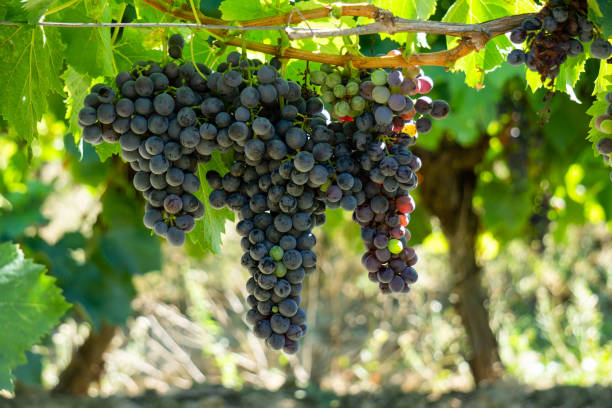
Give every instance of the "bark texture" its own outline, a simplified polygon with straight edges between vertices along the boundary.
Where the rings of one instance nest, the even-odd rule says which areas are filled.
[[[104,368],[104,354],[110,345],[116,331],[117,326],[103,323],[98,331],[92,330],[84,343],[74,352],[70,363],[66,369],[61,373],[59,382],[53,391],[56,392],[77,395],[86,395],[90,384],[99,380]]]
[[[465,148],[455,144],[445,143],[435,153],[418,148],[415,153],[424,161],[421,171],[422,181],[419,187],[425,206],[440,220],[442,229],[449,243],[451,268],[453,273],[452,290],[458,297],[455,307],[462,319],[471,348],[471,352],[468,359],[476,385],[497,379],[503,374],[503,368],[499,357],[497,341],[489,325],[489,315],[485,305],[486,296],[481,285],[481,269],[476,262],[475,253],[479,222],[478,215],[473,211],[472,203],[477,180],[475,168],[482,160],[488,143],[488,138],[482,138],[483,142],[475,147]]]

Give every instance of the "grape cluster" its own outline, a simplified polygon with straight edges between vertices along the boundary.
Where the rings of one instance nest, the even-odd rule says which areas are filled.
[[[590,48],[592,56],[599,59],[608,59],[612,54],[612,45],[606,40],[599,38],[593,40],[595,31],[594,25],[588,18],[588,9],[586,0],[552,0],[536,16],[525,20],[520,27],[513,30],[510,35],[510,39],[515,45],[526,43],[527,52],[520,49],[512,50],[506,60],[512,65],[520,65],[524,63],[530,70],[539,73],[543,81],[548,80],[554,81],[567,57],[576,57],[584,51],[583,43],[588,43],[592,41]]]
[[[325,221],[325,206],[319,187],[329,180],[331,168],[320,165],[320,147],[331,149],[325,117],[320,115],[324,103],[317,97],[302,97],[302,89],[297,83],[281,78],[275,59],[271,64],[263,64],[259,61],[241,59],[239,54],[231,53],[224,64],[207,79],[210,88],[231,97],[230,124],[219,129],[213,142],[221,150],[234,150],[234,162],[225,176],[213,171],[206,173],[206,181],[214,188],[209,198],[212,207],[218,209],[226,207],[236,212],[240,221],[236,225],[244,252],[241,262],[251,275],[247,283],[249,310],[246,315],[247,322],[253,326],[254,335],[265,340],[270,349],[282,349],[287,355],[297,352],[299,345],[298,341],[307,331],[305,311],[300,307],[303,278],[316,269],[316,254],[312,251],[317,241],[311,230]]]
[[[407,245],[411,233],[406,228],[415,205],[409,192],[417,186],[420,161],[408,148],[432,128],[431,119],[443,119],[450,111],[448,103],[425,96],[433,87],[433,81],[419,70],[396,70],[350,71],[326,66],[311,74],[311,85],[321,86],[317,91],[282,78],[280,62],[274,58],[268,63],[244,58],[234,51],[214,71],[202,64],[140,62],[116,77],[118,96],[109,85],[94,85],[79,114],[84,140],[90,143],[120,143],[122,156],[134,170],[133,183],[147,200],[143,223],[174,246],[181,246],[197,220],[204,216],[204,206],[193,194],[200,189],[197,164],[209,161],[214,150],[233,158],[226,175],[211,169],[204,177],[212,190],[207,200],[214,209],[228,208],[238,215],[237,229],[244,252],[240,262],[250,274],[247,284],[249,310],[245,317],[257,337],[262,338],[270,348],[294,354],[307,330],[305,311],[300,306],[304,278],[316,270],[315,239],[312,229],[325,223],[325,208],[342,208],[353,213],[353,220],[360,225],[366,252],[362,262],[383,293],[406,292],[417,279],[415,250]],[[168,53],[174,58],[181,58],[184,40],[176,34],[168,40]],[[331,122],[325,103],[331,107]]]
[[[177,247],[184,245],[186,233],[194,229],[196,221],[204,216],[204,206],[193,194],[200,189],[200,180],[197,175],[199,163],[210,161],[210,154],[201,154],[197,148],[200,138],[198,124],[203,116],[197,113],[197,106],[203,99],[203,88],[197,86],[204,79],[190,62],[179,66],[171,61],[162,67],[154,62],[136,62],[130,71],[120,72],[116,77],[116,85],[120,91],[117,97],[111,87],[101,84],[95,85],[84,99],[84,106],[79,113],[79,122],[83,128],[83,140],[95,145],[104,142],[120,144],[122,157],[128,162],[133,170],[133,185],[147,200],[143,222],[158,235],[164,237],[170,245]],[[211,72],[204,66],[200,66],[199,71]]]
[[[321,71],[312,72],[310,80],[311,84],[319,85],[322,98],[329,103],[335,115],[340,121],[331,123],[328,128],[335,133],[334,160],[335,172],[329,184],[323,186],[327,207],[334,208],[340,207],[353,213],[353,220],[361,226],[361,235],[367,252],[362,256],[362,263],[369,272],[369,278],[378,284],[383,293],[398,292],[407,292],[417,279],[417,274],[413,267],[417,260],[414,249],[406,244],[411,236],[407,226],[415,204],[409,192],[417,186],[418,180],[416,173],[420,167],[420,160],[408,148],[417,141],[418,135],[429,132],[432,127],[431,119],[442,119],[448,115],[450,108],[446,101],[432,99],[425,95],[433,89],[433,81],[419,70],[394,70],[390,72],[380,69],[355,73],[323,65]],[[346,105],[350,105],[352,109],[347,113]],[[355,97],[360,105],[354,106]],[[358,89],[358,93],[353,92],[352,88]]]
[[[612,92],[608,92],[605,96],[605,101],[608,105],[606,112],[600,115],[595,118],[595,126],[598,131],[607,134],[612,134]],[[612,138],[604,137],[599,140],[596,145],[596,149],[603,157],[606,164],[612,166]],[[609,176],[612,180],[612,171]]]

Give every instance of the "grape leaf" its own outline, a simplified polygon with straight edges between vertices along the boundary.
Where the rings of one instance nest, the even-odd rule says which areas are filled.
[[[608,64],[606,60],[602,60],[600,63],[600,67],[597,78],[595,81],[595,86],[593,91],[593,95],[596,95],[597,93],[609,91],[612,86],[612,64]]]
[[[15,129],[19,135],[29,143],[33,140],[37,133],[37,123],[48,109],[47,96],[52,93],[63,94],[62,84],[59,78],[62,67],[62,60],[63,47],[56,30],[51,29],[44,32],[40,27],[12,27],[2,26],[0,30],[0,93],[0,113]]]
[[[211,251],[216,254],[220,253],[221,249],[221,234],[225,234],[225,224],[227,220],[234,220],[234,215],[229,209],[225,208],[221,210],[217,210],[211,207],[208,198],[213,189],[206,183],[202,183],[202,188],[194,195],[205,205],[205,214],[203,218],[197,221],[194,229],[189,235],[193,243],[198,245],[204,251]],[[199,165],[199,173],[200,177],[204,178],[207,171],[212,170],[216,170],[219,174],[223,175],[229,171],[218,152],[214,151],[212,156],[212,160],[208,163]]]
[[[457,0],[448,10],[441,21],[449,22],[475,24],[513,14],[529,12],[533,11],[537,8],[531,0],[524,0],[516,2],[507,0],[484,0],[480,1],[470,0]],[[457,61],[452,69],[466,72],[466,84],[472,87],[482,87],[486,73],[495,69],[505,61],[504,55],[508,53],[512,46],[507,37],[499,36],[487,42],[485,49],[478,52],[473,52]],[[454,37],[447,37],[447,45],[449,49],[457,46],[459,39]]]
[[[376,6],[389,11],[394,14],[394,16],[407,19],[427,20],[435,12],[436,6],[436,0],[376,0],[374,3]],[[381,38],[389,37],[401,44],[414,41],[415,33],[400,33],[392,35],[381,33]]]
[[[115,72],[111,41],[110,28],[74,28],[69,27],[58,29],[66,46],[65,57],[67,62],[78,72],[82,74],[87,74],[94,78],[100,76],[111,76]],[[86,22],[99,23],[111,21],[111,10],[107,3],[91,0],[84,0],[55,14],[55,20],[65,22]]]
[[[27,21],[27,10],[23,6],[20,0],[6,0],[2,2],[3,7],[0,7],[0,19],[4,21],[23,22]]]
[[[35,344],[56,325],[69,307],[55,283],[55,279],[45,274],[45,268],[24,257],[23,252],[15,245],[11,243],[0,244],[0,326],[2,330],[0,334],[0,389],[12,391],[13,385],[11,372],[16,366],[26,362],[25,351]]]
[[[612,36],[612,18],[609,17],[612,16],[612,3],[608,0],[590,0],[588,1],[590,8],[589,13],[589,17],[601,26],[604,36],[604,38],[608,38]],[[592,11],[595,5],[599,5],[598,9],[599,13],[593,13]]]
[[[30,23],[36,23],[40,19],[50,6],[55,0],[25,0],[24,6],[27,11],[29,16],[28,21]]]
[[[95,146],[96,152],[99,157],[101,162],[104,162],[113,155],[120,154],[122,150],[118,142],[113,144],[109,143],[102,143]]]
[[[126,70],[130,69],[133,63],[137,61],[146,61],[150,60],[157,61],[162,61],[162,53],[159,49],[161,44],[161,39],[159,30],[147,29],[142,29],[138,30],[125,30],[120,40],[113,45],[113,51],[117,57],[116,62],[118,70]],[[187,55],[187,49],[184,54]]]
[[[46,262],[51,273],[56,277],[66,299],[74,305],[79,305],[80,309],[91,321],[95,329],[104,321],[114,324],[123,324],[131,312],[131,302],[135,293],[132,281],[131,275],[108,264],[95,247],[95,241],[89,241],[80,233],[73,232],[65,235],[52,246],[38,237],[26,239],[25,244]],[[84,262],[78,261],[72,255],[77,249],[86,252],[90,248],[94,248],[94,252],[87,257]]]
[[[555,89],[569,94],[573,94],[573,88],[580,76],[585,71],[586,54],[582,52],[579,56],[567,59],[560,67],[560,72],[555,81]]]
[[[286,13],[291,11],[293,4],[287,1],[279,2],[275,0],[224,0],[219,7],[222,14],[222,19],[228,21],[249,20]],[[321,5],[314,1],[302,1],[296,4],[299,10],[306,10],[314,8],[321,7]]]
[[[41,209],[45,201],[51,192],[53,187],[36,181],[31,181],[27,183],[25,191],[13,191],[8,193],[5,198],[8,204],[5,208],[0,207],[0,241],[9,240],[16,240],[22,236],[27,228],[42,226],[49,221],[42,213]]]
[[[81,133],[81,128],[78,123],[78,113],[82,106],[84,98],[89,92],[89,87],[91,83],[91,78],[86,74],[82,74],[76,71],[70,64],[62,76],[68,92],[68,97],[65,101],[68,107],[65,118],[69,120],[69,129],[75,137],[79,136]]]

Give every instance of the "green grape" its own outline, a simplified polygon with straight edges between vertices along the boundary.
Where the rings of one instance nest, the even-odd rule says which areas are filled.
[[[359,111],[363,111],[365,108],[366,102],[364,98],[358,95],[354,96],[353,96],[350,102],[351,108],[354,110]]]
[[[285,276],[287,272],[287,268],[285,266],[282,262],[277,262],[276,267],[274,271],[275,277],[276,275],[279,279],[280,278]]]
[[[321,63],[320,70],[323,72],[328,74],[332,72],[333,71],[333,67],[331,65],[324,63],[322,65]]]
[[[342,117],[347,116],[350,112],[350,105],[345,101],[338,101],[334,106],[334,112],[338,117]]]
[[[351,96],[356,95],[359,93],[359,85],[357,82],[353,81],[349,81],[346,85],[346,93]]]
[[[319,89],[320,89],[320,93],[329,92],[327,91],[331,91],[333,90],[326,85],[324,84],[322,85],[321,85]]]
[[[371,79],[374,84],[377,85],[381,86],[386,84],[387,82],[387,76],[388,76],[387,72],[382,69],[376,69],[371,75]]]
[[[398,254],[402,251],[403,247],[402,243],[400,240],[394,239],[390,239],[388,243],[388,250],[393,254]]]
[[[310,80],[311,84],[317,85],[321,85],[324,84],[327,78],[327,74],[325,72],[321,71],[314,71],[311,73]]]
[[[331,91],[327,91],[321,94],[321,99],[326,103],[332,104],[335,100],[336,99],[334,93]]]
[[[326,85],[330,88],[334,88],[334,87],[342,82],[342,79],[339,73],[335,72],[332,72],[332,73],[328,75],[325,84]]]
[[[390,93],[389,89],[385,86],[377,86],[373,89],[372,93],[372,97],[374,101],[380,104],[386,104],[389,99],[391,94]]]
[[[346,89],[344,85],[340,84],[337,84],[333,89],[333,93],[336,97],[340,99],[344,97],[346,94]]]
[[[284,253],[283,249],[279,246],[273,246],[269,251],[269,255],[276,261],[280,261],[282,258]]]

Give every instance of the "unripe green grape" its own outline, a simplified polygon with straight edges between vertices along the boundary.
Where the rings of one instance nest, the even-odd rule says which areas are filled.
[[[350,104],[352,109],[358,111],[362,111],[365,109],[366,101],[362,96],[356,95],[351,98],[351,100]]]
[[[321,63],[320,70],[323,72],[328,74],[332,72],[333,71],[333,67],[331,65],[324,63],[322,65]]]
[[[603,114],[596,117],[595,124],[596,129],[603,133],[610,134],[612,134],[612,116],[604,114]]]
[[[335,72],[332,72],[327,76],[325,84],[326,85],[330,88],[334,88],[334,87],[342,82],[342,79],[339,73]]]
[[[371,79],[374,84],[377,85],[381,86],[386,84],[387,82],[387,76],[388,76],[387,72],[382,69],[376,69],[371,75]]]
[[[284,253],[283,249],[279,246],[275,246],[270,249],[269,254],[275,261],[280,261],[282,258]]]
[[[393,254],[398,254],[402,251],[403,247],[402,243],[400,240],[394,239],[390,239],[388,243],[388,250]]]
[[[333,89],[334,96],[340,99],[344,97],[346,94],[346,87],[341,84],[337,84]]]
[[[280,278],[285,276],[287,272],[287,268],[285,266],[282,262],[277,262],[276,267],[274,271],[275,277],[276,275],[279,279]]]
[[[334,112],[338,117],[342,117],[347,116],[350,112],[350,105],[345,101],[338,101],[334,106]]]
[[[320,93],[329,92],[327,91],[331,91],[333,90],[326,85],[324,84],[320,86]]]
[[[334,93],[330,91],[327,91],[321,94],[321,98],[325,103],[329,103],[330,104],[334,102],[336,98],[335,97]]]
[[[325,83],[327,76],[326,72],[320,71],[315,71],[311,72],[310,80],[311,84],[317,85],[321,85]]]
[[[389,89],[385,86],[377,86],[373,89],[372,94],[372,96],[375,102],[379,103],[380,104],[386,104],[389,99],[390,95],[391,95]]]
[[[351,96],[356,95],[359,93],[359,85],[357,82],[353,81],[349,81],[346,85],[345,87],[346,89],[346,94]]]

